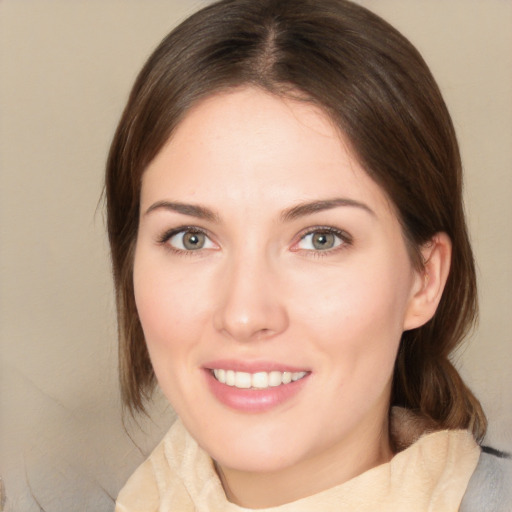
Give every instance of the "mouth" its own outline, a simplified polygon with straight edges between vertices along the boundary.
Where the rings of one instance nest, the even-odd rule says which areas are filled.
[[[262,390],[270,388],[275,388],[289,384],[300,380],[307,376],[309,372],[305,371],[294,372],[284,371],[260,371],[253,373],[217,368],[219,369],[210,369],[210,372],[217,381],[228,386],[240,389],[245,389]]]
[[[291,366],[273,361],[219,360],[207,362],[203,367],[207,385],[214,397],[222,404],[237,412],[246,413],[264,413],[291,401],[302,395],[313,372],[311,369],[298,366]]]

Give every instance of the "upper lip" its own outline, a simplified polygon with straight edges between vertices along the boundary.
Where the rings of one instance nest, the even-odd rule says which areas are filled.
[[[285,372],[302,372],[304,371],[309,372],[310,370],[305,367],[294,366],[273,361],[254,361],[225,359],[219,359],[221,360],[210,361],[204,364],[203,367],[210,370],[217,369],[223,369],[251,373],[276,371]]]

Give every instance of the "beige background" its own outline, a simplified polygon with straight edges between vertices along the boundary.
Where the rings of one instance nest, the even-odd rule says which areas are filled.
[[[132,422],[123,427],[117,387],[114,313],[101,196],[104,163],[110,140],[133,79],[145,58],[176,21],[194,10],[202,2],[161,0],[86,1],[0,0],[0,336],[1,340],[0,463],[7,499],[5,510],[30,511],[112,510],[112,497],[171,423],[173,415],[162,399],[156,401],[151,419],[139,419],[142,430]],[[471,231],[479,267],[482,320],[468,347],[455,356],[458,365],[485,405],[490,421],[488,444],[512,451],[512,1],[502,0],[362,0],[404,32],[420,49],[439,81],[458,129],[466,172],[466,195]]]

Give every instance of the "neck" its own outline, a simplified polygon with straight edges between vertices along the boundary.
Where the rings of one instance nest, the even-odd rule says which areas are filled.
[[[364,433],[359,428],[337,446],[332,446],[325,451],[290,467],[270,472],[247,472],[221,467],[216,463],[216,469],[229,501],[243,507],[256,509],[279,506],[320,492],[341,484],[372,468],[389,461],[393,456],[390,443],[387,417],[383,424],[368,427]]]

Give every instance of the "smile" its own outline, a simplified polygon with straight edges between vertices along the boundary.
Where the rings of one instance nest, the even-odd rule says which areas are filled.
[[[276,387],[298,381],[306,376],[308,372],[302,371],[301,372],[275,371],[266,372],[262,371],[254,373],[221,369],[213,369],[212,372],[216,380],[223,384],[240,389],[266,389],[272,387]]]

